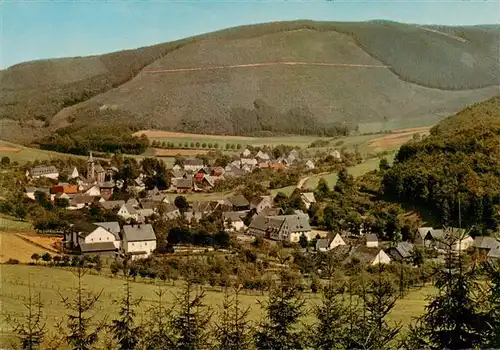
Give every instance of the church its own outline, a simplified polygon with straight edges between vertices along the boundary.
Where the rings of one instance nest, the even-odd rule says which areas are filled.
[[[92,153],[91,151],[88,159],[87,162],[87,181],[90,183],[104,184],[106,176],[106,172],[104,169],[100,164],[96,163],[93,157]]]

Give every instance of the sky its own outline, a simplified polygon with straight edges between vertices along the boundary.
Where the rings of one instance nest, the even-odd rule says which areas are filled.
[[[91,55],[155,44],[234,26],[275,21],[302,19],[339,21],[359,21],[382,19],[419,24],[466,25],[500,24],[500,0],[419,0],[387,0],[383,1],[365,0],[324,1],[320,0],[251,0],[233,0],[207,1],[203,0],[177,1],[169,0],[157,1],[117,1],[75,0],[71,1],[49,0],[0,0],[0,68],[6,68],[20,62],[38,59]]]

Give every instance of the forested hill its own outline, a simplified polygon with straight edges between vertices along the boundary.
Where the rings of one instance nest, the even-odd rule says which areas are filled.
[[[489,100],[476,104],[441,122],[431,130],[431,135],[420,141],[412,141],[401,147],[392,168],[385,173],[383,183],[385,193],[411,203],[423,205],[435,210],[441,217],[443,224],[458,225],[458,201],[460,197],[463,226],[474,227],[475,232],[493,233],[500,223],[500,95]]]
[[[332,134],[339,125],[353,127],[359,125],[361,131],[373,131],[431,124],[471,103],[491,97],[500,81],[498,42],[500,38],[500,26],[450,27],[433,27],[382,21],[352,23],[332,22],[291,21],[270,23],[232,28],[164,44],[94,56],[34,61],[16,65],[0,72],[0,138],[12,141],[30,141],[36,137],[51,135],[56,129],[71,126],[77,131],[82,124],[94,126],[124,124],[144,128],[153,128],[187,132],[233,134],[280,133],[305,134]]]

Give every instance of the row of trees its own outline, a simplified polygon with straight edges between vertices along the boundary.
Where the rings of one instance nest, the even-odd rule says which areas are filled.
[[[193,141],[189,142],[180,142],[176,143],[171,141],[163,141],[153,140],[150,145],[155,148],[172,149],[211,149],[218,150],[220,146],[219,143]],[[224,147],[225,150],[240,150],[243,146],[240,144],[234,144],[226,143]]]

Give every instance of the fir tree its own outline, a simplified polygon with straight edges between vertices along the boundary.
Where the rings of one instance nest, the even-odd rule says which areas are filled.
[[[27,310],[27,314],[23,317],[19,319],[13,317],[7,314],[6,321],[13,327],[13,333],[15,333],[21,344],[21,348],[24,350],[31,350],[38,349],[42,343],[47,332],[42,309],[43,309],[40,292],[34,299],[31,292],[31,284],[29,284],[28,299],[24,305]]]
[[[249,349],[251,346],[251,338],[249,332],[250,323],[247,319],[249,311],[249,307],[245,308],[241,307],[239,299],[239,292],[240,288],[236,288],[233,296],[231,297],[226,289],[225,296],[221,310],[219,314],[219,321],[215,325],[214,333],[217,340],[217,348],[223,350],[236,350]]]
[[[430,302],[426,307],[426,313],[418,319],[416,325],[410,329],[410,334],[407,341],[407,347],[417,345],[429,348],[444,349],[467,349],[481,347],[486,334],[487,323],[479,307],[475,292],[479,291],[476,281],[476,269],[472,267],[468,268],[464,265],[462,256],[453,252],[452,247],[455,242],[452,240],[447,243],[447,257],[445,267],[437,272],[435,286],[438,291],[437,295],[431,298]]]
[[[367,288],[363,284],[362,289],[363,311],[361,315],[355,319],[355,327],[351,331],[346,338],[346,348],[379,349],[387,349],[399,333],[401,327],[399,324],[391,325],[385,319],[395,305],[397,298],[396,293],[396,289],[391,282],[382,277],[382,266],[379,264],[379,269],[378,276],[370,282]]]
[[[297,286],[289,282],[283,283],[283,280],[279,286],[271,290],[267,301],[264,305],[266,315],[266,319],[261,324],[255,335],[255,344],[257,349],[268,349],[277,350],[300,349],[303,347],[302,334],[294,328],[303,313],[305,301],[300,296]]]
[[[317,320],[313,326],[311,331],[309,343],[312,348],[325,350],[344,349],[343,344],[347,331],[348,311],[340,297],[343,293],[342,289],[330,284],[323,289],[322,303],[314,308],[314,313]]]
[[[119,313],[119,318],[112,320],[111,330],[114,338],[119,345],[119,348],[123,350],[132,349],[136,348],[142,335],[142,330],[141,326],[136,326],[134,320],[135,314],[134,308],[139,306],[141,300],[133,300],[132,298],[129,278],[126,274],[125,279],[125,285],[124,296],[119,302],[121,305]]]
[[[171,309],[165,307],[164,292],[160,286],[155,293],[156,295],[156,301],[148,311],[149,316],[144,326],[144,335],[142,338],[143,343],[142,348],[149,350],[155,350],[170,349],[174,348],[174,344],[172,330],[170,326]]]
[[[93,310],[101,295],[103,290],[97,294],[91,292],[87,292],[82,285],[82,277],[86,274],[87,270],[78,265],[74,273],[78,279],[78,286],[76,292],[76,296],[74,300],[69,300],[69,298],[61,296],[63,305],[68,310],[66,324],[66,329],[60,329],[64,341],[75,350],[86,350],[95,348],[97,345],[99,334],[104,327],[104,322],[102,321],[93,326],[92,322],[93,316],[88,314]]]
[[[498,349],[500,348],[500,266],[498,263],[490,262],[486,262],[483,266],[489,281],[488,300],[486,316],[487,328],[487,334],[485,338],[484,346],[485,348]]]
[[[174,340],[176,348],[191,350],[200,349],[205,349],[209,344],[207,326],[212,316],[208,311],[206,306],[203,302],[205,295],[202,290],[196,290],[194,285],[190,278],[187,278],[186,285],[181,296],[177,298],[176,303],[179,307],[178,312],[172,317],[171,326],[174,333]]]

